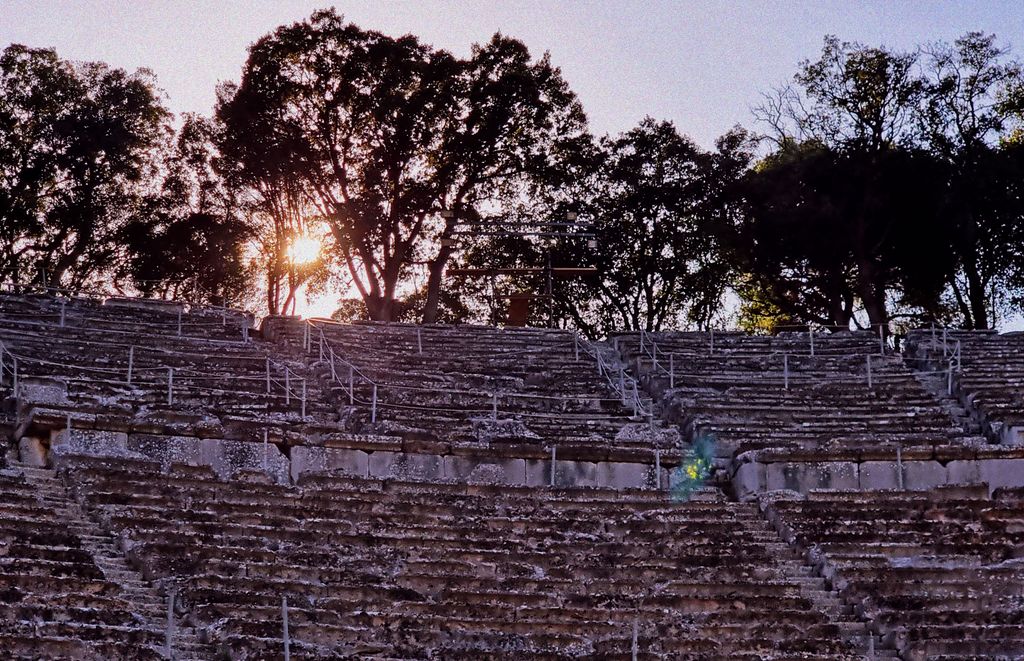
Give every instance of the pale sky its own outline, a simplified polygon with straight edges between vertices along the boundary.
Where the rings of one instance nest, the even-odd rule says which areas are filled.
[[[431,44],[464,56],[472,43],[486,41],[496,30],[523,40],[535,55],[548,51],[582,101],[596,133],[626,131],[646,115],[669,120],[704,147],[712,147],[715,138],[737,124],[751,125],[750,107],[758,103],[760,92],[791,78],[800,60],[817,56],[825,33],[867,44],[906,48],[936,40],[951,40],[970,29],[994,33],[1024,59],[1024,3],[1019,1],[855,1],[625,0],[358,1],[248,0],[0,0],[0,48],[11,42],[56,48],[61,57],[82,60],[99,60],[128,69],[147,67],[155,72],[171,111],[211,113],[217,81],[237,80],[250,43],[280,25],[305,18],[317,8],[331,6],[362,27],[394,35],[412,33]],[[334,303],[316,304],[318,314]]]

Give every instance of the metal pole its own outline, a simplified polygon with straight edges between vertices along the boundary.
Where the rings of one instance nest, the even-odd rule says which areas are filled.
[[[492,394],[492,420],[497,420],[497,391]]]
[[[322,363],[324,362],[324,338],[322,332],[319,337],[319,362]]]
[[[266,359],[266,394],[270,395],[271,391],[271,362],[269,356]]]
[[[710,353],[713,354],[714,352],[714,331],[713,327],[711,328],[710,329]]]
[[[267,469],[268,459],[268,430],[264,428],[263,433],[263,467],[265,471]]]
[[[66,303],[62,299],[61,303],[60,316],[60,327],[65,327],[65,307]]]
[[[674,354],[670,352],[669,359],[669,373],[670,389],[674,389]]]
[[[814,333],[813,329],[809,329],[810,345],[810,355],[813,357],[815,354]]]
[[[350,405],[354,405],[354,370],[351,364],[349,366],[348,385]]]
[[[947,370],[947,395],[952,396],[952,367],[950,366]]]
[[[283,595],[282,600],[283,637],[284,653],[284,661],[290,661],[290,640],[288,622],[288,614],[287,597]]]
[[[373,384],[372,395],[371,421],[371,423],[376,423],[377,403],[377,384]]]
[[[302,379],[301,400],[301,417],[304,418],[306,417],[306,395],[307,383],[305,378]]]
[[[18,379],[18,364],[17,357],[12,357],[12,375],[13,380],[12,387],[15,398],[17,398],[19,394]]]
[[[867,376],[867,385],[869,389],[872,388],[872,378],[871,361],[871,357],[869,354],[866,358]]]
[[[551,462],[550,471],[549,486],[553,488],[555,485],[555,473],[556,451],[556,446],[553,445],[551,448]]]
[[[634,620],[632,630],[632,642],[631,647],[632,657],[632,661],[637,661],[638,657],[638,621]]]
[[[655,449],[654,453],[655,459],[655,489],[660,491],[661,483],[660,478],[661,472],[660,449]]]
[[[784,386],[785,390],[789,390],[789,377],[788,358],[788,354],[784,354]]]
[[[70,442],[71,433],[72,427],[72,422],[71,415],[69,412],[66,417],[66,442]]]
[[[331,372],[332,382],[337,382],[338,380],[336,372],[335,361],[335,356],[332,348],[328,346],[328,349],[330,361],[330,368]]]
[[[946,327],[943,327],[942,332],[942,337],[943,355],[944,359],[947,355],[948,350],[947,347],[947,331]]]
[[[421,329],[417,327],[417,353],[421,355],[423,353],[422,348],[422,342]]]
[[[165,656],[169,659],[173,659],[173,650],[172,646],[174,627],[174,615],[175,593],[173,588],[169,591],[168,598],[168,605],[166,631],[165,646]]]
[[[285,382],[285,387],[286,405],[290,405],[290,370],[286,364],[285,368],[285,376],[284,374]]]
[[[624,370],[621,366],[619,369],[619,390],[621,394],[622,398],[622,403],[626,405],[626,398],[625,379]]]
[[[168,370],[168,382],[167,401],[168,405],[173,404],[173,368],[169,367]]]
[[[651,343],[652,351],[652,368],[656,375],[658,369],[657,350],[657,345],[652,339]]]
[[[901,453],[901,447],[897,446],[896,450],[897,460],[897,477],[898,487],[901,491],[904,489],[903,468]]]
[[[129,349],[128,363],[127,380],[127,384],[131,386],[132,378],[133,367],[134,357],[134,346],[132,345]]]
[[[2,386],[4,377],[4,356],[5,348],[2,342],[0,342],[0,386]]]
[[[644,329],[642,328],[640,329],[639,344],[639,350],[641,354],[645,349],[644,344]]]
[[[879,326],[879,338],[880,354],[883,355],[885,354],[884,325],[880,323]]]
[[[182,312],[179,308],[177,315],[177,335],[180,336],[182,335]]]

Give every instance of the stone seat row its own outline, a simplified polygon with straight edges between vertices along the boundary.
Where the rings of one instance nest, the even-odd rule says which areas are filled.
[[[431,648],[502,655],[518,650],[564,656],[594,653],[595,646],[619,638],[629,643],[637,607],[647,624],[663,626],[692,618],[691,641],[704,640],[723,655],[763,652],[767,656],[785,656],[788,649],[845,651],[835,627],[800,594],[799,586],[772,572],[771,539],[752,506],[713,500],[666,509],[651,496],[637,491],[629,501],[603,490],[583,490],[565,501],[525,489],[456,487],[320,477],[305,487],[268,486],[266,495],[188,471],[179,490],[176,473],[142,473],[94,461],[66,471],[84,502],[97,510],[152,576],[172,575],[182,581],[182,597],[193,619],[225,648],[258,655],[279,632],[280,598],[285,593],[295,608],[293,640],[324,655],[344,653],[355,639],[398,657]],[[667,579],[663,596],[642,608],[637,600]],[[270,498],[281,515],[261,522]],[[638,512],[630,502],[639,497],[650,508]],[[627,577],[616,568],[625,562],[636,568]],[[669,618],[672,606],[711,614],[678,612]],[[579,595],[579,605],[566,607],[566,596]],[[589,608],[587,598],[605,602],[607,607]],[[779,607],[772,609],[766,595],[777,595]],[[367,590],[380,590],[380,599],[367,599]],[[185,561],[180,543],[190,550]]]

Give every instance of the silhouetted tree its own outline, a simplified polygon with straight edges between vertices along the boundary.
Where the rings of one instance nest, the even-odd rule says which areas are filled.
[[[239,86],[223,98],[217,112],[224,122],[229,139],[248,143],[240,152],[247,167],[257,168],[259,159],[287,159],[287,171],[300,173],[315,192],[320,213],[329,225],[342,261],[373,319],[393,319],[400,286],[415,266],[427,270],[427,287],[424,320],[436,319],[443,270],[453,250],[443,239],[451,238],[459,215],[471,213],[496,198],[501,188],[522,185],[525,176],[549,170],[563,146],[585,136],[585,119],[581,107],[547,56],[534,62],[521,42],[498,35],[484,46],[475,46],[470,59],[462,60],[424,45],[412,36],[393,38],[349,24],[332,10],[316,12],[309,20],[281,28],[253,44]]]
[[[69,287],[85,285],[124,260],[125,230],[136,220],[143,195],[155,177],[156,152],[168,133],[168,113],[162,105],[151,74],[143,69],[132,74],[100,63],[73,63],[60,59],[54,50],[11,45],[0,56],[0,277],[10,280],[31,279]]]
[[[126,232],[130,259],[125,268],[134,287],[141,293],[215,304],[240,303],[252,285],[252,274],[245,255],[245,248],[253,233],[233,194],[215,170],[214,128],[210,121],[194,115],[187,115],[163,167],[164,176],[160,189],[145,200],[140,217]]]

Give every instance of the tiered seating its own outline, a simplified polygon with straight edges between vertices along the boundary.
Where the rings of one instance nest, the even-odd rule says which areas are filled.
[[[191,309],[179,317],[178,308],[160,309],[168,304],[0,295],[0,339],[6,354],[5,386],[11,387],[12,356],[17,358],[18,377],[25,384],[33,377],[55,377],[67,384],[67,401],[46,402],[34,414],[43,426],[49,414],[51,426],[64,427],[64,414],[71,413],[73,427],[129,431],[160,431],[161,422],[172,418],[176,423],[171,433],[210,438],[260,439],[262,435],[244,422],[258,422],[260,427],[281,427],[302,420],[304,398],[306,419],[335,420],[336,414],[303,379],[307,370],[301,362],[268,361],[268,345],[243,341],[239,325],[247,322],[237,313]],[[271,378],[268,394],[268,366]]]
[[[940,370],[948,369],[951,360],[954,365],[952,380],[954,395],[973,412],[991,433],[993,439],[1015,444],[1024,444],[1024,334],[1018,333],[997,334],[992,331],[947,331],[925,329],[911,332],[908,337],[906,352],[920,361],[925,369]]]
[[[991,500],[984,485],[972,487],[944,487],[929,493],[813,491],[806,500],[765,500],[764,505],[786,539],[804,551],[829,576],[845,600],[873,622],[873,627],[896,645],[905,659],[1021,658],[1024,653],[1024,603],[1020,598],[1024,585],[1024,566],[1019,559],[1024,537],[1024,502],[1019,491],[998,492]]]
[[[63,517],[38,496],[19,473],[0,469],[0,634],[0,648],[5,659],[77,658],[141,659],[162,658],[153,650],[163,642],[161,632],[152,630],[136,615],[116,584],[108,580],[82,545],[80,538],[69,530]]]
[[[599,373],[594,357],[576,345],[570,331],[457,326],[416,326],[401,324],[358,324],[348,325],[318,322],[331,349],[358,368],[354,380],[358,422],[369,422],[373,382],[377,385],[377,408],[380,427],[392,433],[457,442],[529,442],[537,445],[580,446],[641,446],[650,449],[656,440],[620,434],[632,420],[647,425],[646,418],[634,418],[633,411],[610,386],[607,377]],[[333,390],[338,402],[349,404],[348,367],[336,363]],[[313,349],[320,352],[316,336]]]
[[[808,333],[785,333],[774,336],[754,336],[738,333],[715,333],[713,343],[708,333],[665,332],[647,336],[643,353],[637,335],[618,336],[616,342],[633,366],[639,365],[651,388],[664,396],[663,405],[670,409],[691,436],[710,435],[718,442],[721,454],[734,454],[770,448],[776,452],[829,451],[835,458],[861,449],[887,447],[930,447],[982,441],[966,433],[923,388],[898,355],[881,355],[877,336],[867,332],[842,332],[814,335],[814,355]],[[658,368],[654,368],[652,338],[657,347]],[[668,378],[670,361],[675,374]]]
[[[175,468],[168,474],[142,462],[104,462],[85,459],[65,472],[88,507],[95,508],[150,577],[174,577],[191,621],[233,658],[274,658],[282,649],[282,597],[287,597],[291,650],[305,658],[385,656],[407,658],[627,658],[633,648],[633,626],[640,658],[853,658],[837,624],[830,623],[779,567],[785,549],[752,504],[726,503],[721,493],[708,490],[686,504],[669,505],[663,495],[645,491],[574,490],[565,491],[352,479],[322,475],[292,486],[220,481],[199,469]]]

